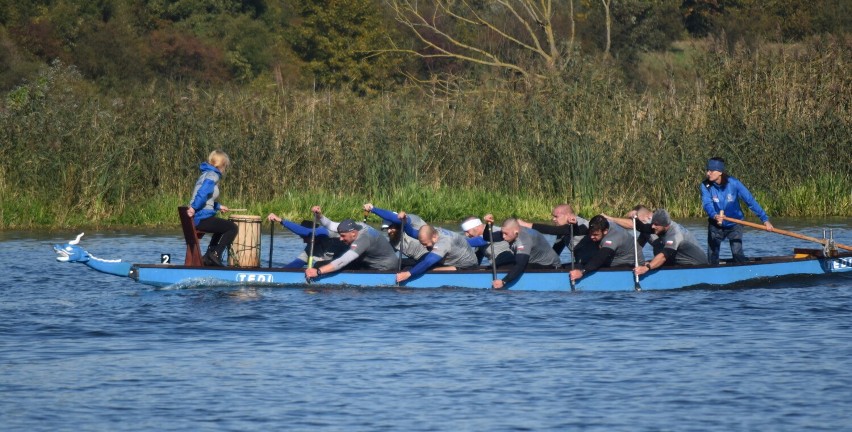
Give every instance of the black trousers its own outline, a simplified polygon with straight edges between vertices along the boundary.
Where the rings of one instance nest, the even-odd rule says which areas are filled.
[[[234,240],[238,232],[238,226],[232,221],[214,217],[210,217],[199,221],[196,229],[213,234],[212,238],[208,246],[208,251],[212,249],[216,251],[219,257],[223,257],[223,252],[229,247]]]

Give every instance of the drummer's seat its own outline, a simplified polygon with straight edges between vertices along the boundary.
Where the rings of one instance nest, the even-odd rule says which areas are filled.
[[[186,252],[184,265],[189,266],[202,266],[202,257],[200,250],[199,240],[207,233],[196,229],[192,218],[187,215],[188,206],[178,206],[178,212],[186,244]]]

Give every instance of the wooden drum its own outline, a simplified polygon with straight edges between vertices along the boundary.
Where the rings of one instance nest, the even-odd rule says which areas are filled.
[[[231,215],[229,219],[237,224],[239,230],[231,248],[233,253],[229,253],[228,262],[228,266],[241,267],[258,267],[260,256],[261,217],[252,215]]]

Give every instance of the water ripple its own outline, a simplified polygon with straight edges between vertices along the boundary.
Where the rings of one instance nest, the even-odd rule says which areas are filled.
[[[424,290],[296,287],[183,286],[157,290],[53,260],[48,245],[61,240],[19,236],[5,240],[0,253],[0,270],[11,282],[0,288],[0,407],[0,422],[6,430],[407,430],[416,431],[461,430],[517,431],[532,430],[847,430],[852,422],[852,320],[852,284],[848,278],[822,278],[753,286],[749,289],[627,293],[533,293],[454,289]],[[107,257],[126,256],[142,261],[154,261],[177,233],[86,237],[87,247]],[[838,227],[835,236],[849,235]],[[768,241],[760,248],[776,247]]]

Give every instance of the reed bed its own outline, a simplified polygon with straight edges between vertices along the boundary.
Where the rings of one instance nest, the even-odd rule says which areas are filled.
[[[852,216],[852,151],[852,77],[848,74],[852,44],[849,38],[818,38],[794,49],[726,50],[711,43],[696,50],[691,80],[672,79],[664,89],[635,92],[600,62],[578,62],[567,75],[524,91],[493,88],[450,95],[414,87],[366,99],[343,92],[304,92],[271,86],[263,91],[244,89],[200,89],[159,82],[118,95],[101,95],[70,67],[56,63],[36,81],[8,93],[0,119],[0,228],[175,224],[175,207],[188,201],[199,164],[214,147],[228,151],[234,164],[222,183],[223,201],[259,214],[274,211],[292,219],[304,219],[311,205],[320,203],[331,218],[359,217],[363,202],[413,212],[433,221],[455,221],[468,214],[546,218],[553,204],[568,201],[588,217],[600,211],[619,214],[637,203],[668,208],[677,217],[701,216],[698,188],[708,156],[725,156],[731,173],[745,182],[772,216]]]

